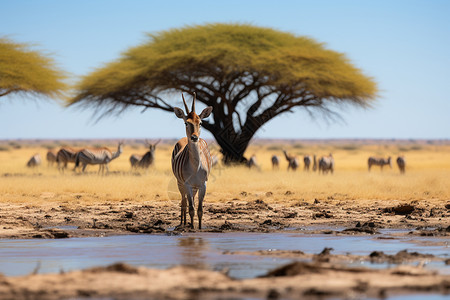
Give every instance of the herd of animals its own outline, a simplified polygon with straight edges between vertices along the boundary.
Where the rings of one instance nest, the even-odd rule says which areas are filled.
[[[331,175],[334,171],[334,159],[331,153],[327,156],[321,156],[317,162],[316,155],[306,155],[303,157],[304,167],[304,171],[314,171],[318,170],[319,173],[326,174],[330,171]],[[371,170],[372,166],[380,166],[381,171],[386,164],[392,169],[391,157],[386,158],[378,157],[368,157],[368,170]],[[286,152],[286,150],[283,150],[284,156],[288,163],[287,171],[288,170],[296,171],[300,167],[299,161],[297,156],[291,155]],[[396,161],[399,169],[400,173],[404,174],[406,166],[406,161],[404,156],[398,156]],[[250,159],[247,162],[247,167],[260,169],[259,165],[257,161],[256,155],[252,155]],[[273,155],[271,158],[272,168],[273,170],[279,169],[280,162],[281,158],[277,155]]]
[[[201,121],[212,113],[212,106],[207,106],[199,115],[195,111],[195,104],[196,96],[194,92],[191,110],[188,106],[182,93],[182,98],[185,110],[175,107],[174,112],[176,116],[184,121],[186,136],[176,143],[172,152],[171,161],[173,173],[177,181],[177,185],[181,196],[181,215],[180,226],[186,226],[188,208],[191,223],[189,227],[194,228],[195,205],[194,200],[196,195],[198,199],[197,213],[199,230],[202,227],[203,203],[206,192],[206,184],[211,168],[218,159],[211,156],[206,141],[200,138]],[[75,166],[74,170],[81,166],[83,173],[88,165],[99,165],[99,173],[108,172],[110,162],[121,155],[123,148],[123,143],[119,142],[117,151],[112,151],[107,148],[95,148],[73,149],[65,146],[55,153],[50,150],[47,154],[47,160],[52,163],[56,163],[63,173],[69,162],[73,162]],[[304,169],[309,170],[312,163],[312,169],[323,173],[334,172],[334,159],[331,155],[321,157],[316,162],[316,156],[304,156]],[[154,152],[159,141],[154,144],[147,143],[149,151],[143,155],[132,154],[130,158],[131,168],[141,168],[146,169],[154,163]],[[368,161],[369,171],[374,164],[383,168],[384,165],[391,165],[391,158],[386,159],[370,157]],[[288,164],[288,170],[297,170],[299,163],[297,157],[283,151]],[[39,165],[42,161],[38,153],[28,161],[27,166],[32,167]],[[402,174],[405,170],[405,157],[400,157],[396,160]],[[259,168],[255,154],[248,161],[247,166]],[[273,168],[279,168],[280,158],[275,155],[271,157]]]

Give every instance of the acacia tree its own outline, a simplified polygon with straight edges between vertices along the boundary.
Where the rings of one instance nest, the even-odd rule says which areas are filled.
[[[180,92],[196,92],[198,101],[213,107],[212,119],[203,121],[203,127],[212,133],[223,153],[225,162],[243,162],[243,155],[251,139],[259,128],[274,118],[298,107],[328,110],[331,103],[349,103],[364,107],[370,104],[377,92],[376,84],[350,63],[344,55],[328,49],[312,39],[270,29],[240,24],[209,24],[171,30],[149,35],[148,41],[125,52],[119,59],[96,70],[82,79],[78,84],[76,95],[70,100],[70,104],[93,105],[101,115],[114,112],[120,112],[127,107],[136,106],[172,111],[180,96]],[[177,101],[172,100],[175,92]]]
[[[0,38],[0,97],[5,96],[12,93],[42,95],[52,97],[61,96],[66,87],[65,81],[66,75],[56,67],[54,61],[46,55],[34,50],[30,49],[29,45],[17,43],[5,38]]]

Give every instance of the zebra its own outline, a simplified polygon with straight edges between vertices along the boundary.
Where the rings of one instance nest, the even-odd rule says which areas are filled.
[[[287,155],[289,154],[285,151],[287,150],[283,150],[284,156],[285,154],[286,159],[288,162],[288,166],[287,170],[289,171],[291,169],[295,172],[299,165],[297,157],[295,156]]]
[[[189,204],[189,213],[191,221],[191,228],[194,228],[194,221],[195,207],[194,198],[198,191],[198,203],[197,214],[199,223],[198,228],[201,229],[202,224],[203,206],[203,202],[206,192],[206,184],[212,165],[212,161],[208,146],[205,140],[199,138],[202,119],[206,118],[211,114],[212,110],[211,106],[206,107],[199,115],[195,113],[195,105],[196,95],[194,91],[193,98],[192,107],[190,112],[182,93],[186,115],[179,107],[174,107],[174,112],[177,117],[184,120],[186,128],[186,136],[178,141],[175,145],[172,154],[171,161],[173,174],[176,178],[179,191],[181,195],[181,221],[179,226],[186,226],[186,222],[187,200]]]
[[[274,154],[271,158],[272,165],[272,169],[279,169],[279,166],[280,160],[279,156],[275,155]]]
[[[326,174],[330,171],[332,175],[334,171],[334,159],[331,153],[327,156],[322,156],[319,160],[318,165],[319,175],[321,171],[323,173],[321,174]]]
[[[150,150],[143,155],[140,155],[134,154],[130,156],[130,159],[131,167],[137,169],[137,168],[148,169],[154,162],[155,157],[154,155],[157,144],[162,140],[158,140],[155,144],[152,144],[147,141],[145,141],[145,143],[148,148]]]
[[[53,150],[48,150],[47,155],[46,153],[46,157],[48,164],[49,167],[53,166],[53,165],[56,161],[57,153]]]
[[[401,174],[404,174],[405,173],[406,161],[404,157],[405,156],[399,156],[396,161]]]
[[[61,173],[64,173],[64,171],[67,167],[67,163],[71,162],[75,163],[76,156],[79,150],[74,149],[69,147],[63,147],[57,152],[56,156],[56,160],[57,166]]]
[[[33,168],[39,166],[41,163],[41,157],[39,153],[36,153],[29,159],[26,165],[28,166],[26,167]]]
[[[75,165],[74,171],[81,163],[83,165],[82,172],[86,172],[85,171],[87,165],[92,165],[99,164],[99,169],[98,173],[104,173],[106,168],[106,173],[110,172],[109,171],[109,162],[114,159],[120,156],[123,150],[123,143],[119,142],[118,146],[117,151],[113,152],[109,150],[109,149],[105,147],[97,148],[86,148],[81,150],[76,154]]]
[[[380,166],[381,170],[383,170],[383,166],[385,165],[389,165],[392,170],[391,157],[386,158],[388,159],[383,158],[373,157],[369,157],[368,160],[368,167],[369,173],[373,164],[374,165]]]

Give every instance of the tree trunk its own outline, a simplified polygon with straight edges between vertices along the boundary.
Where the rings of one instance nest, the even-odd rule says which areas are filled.
[[[254,134],[246,130],[238,134],[234,132],[234,129],[227,129],[225,128],[211,131],[215,138],[218,144],[221,148],[221,152],[223,155],[223,160],[224,164],[242,164],[247,162],[247,159],[243,156]]]

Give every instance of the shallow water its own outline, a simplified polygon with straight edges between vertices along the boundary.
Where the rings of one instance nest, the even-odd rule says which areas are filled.
[[[26,275],[37,269],[39,273],[58,272],[108,265],[117,262],[123,262],[133,265],[164,269],[177,265],[187,265],[216,270],[228,270],[230,276],[237,278],[250,278],[264,274],[269,270],[292,261],[288,259],[251,255],[223,255],[224,251],[290,250],[300,250],[306,253],[319,253],[326,247],[333,248],[332,254],[346,254],[367,255],[376,250],[391,254],[406,249],[410,252],[416,251],[425,254],[433,254],[447,259],[450,254],[449,245],[442,240],[430,237],[396,237],[396,239],[379,239],[384,235],[366,236],[342,236],[293,233],[249,233],[235,232],[233,233],[187,233],[179,236],[157,235],[131,235],[96,238],[79,238],[48,240],[0,240],[0,273],[10,276]],[[427,266],[448,274],[450,268],[441,262],[430,262]],[[379,268],[388,266],[385,264],[359,263],[357,265]]]

